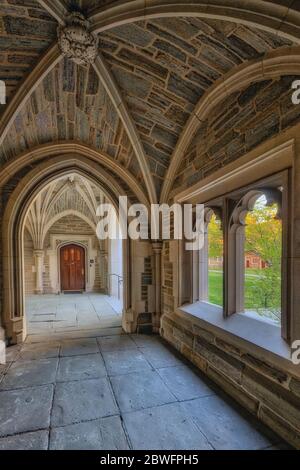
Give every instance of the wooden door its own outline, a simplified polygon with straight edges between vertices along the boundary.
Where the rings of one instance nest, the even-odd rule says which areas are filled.
[[[85,288],[85,250],[81,247],[77,245],[73,245],[64,246],[61,250],[61,291],[83,291]]]

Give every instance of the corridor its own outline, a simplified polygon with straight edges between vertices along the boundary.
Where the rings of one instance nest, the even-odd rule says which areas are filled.
[[[116,298],[106,295],[89,293],[91,294],[30,295],[26,299],[26,312],[28,341],[39,341],[48,340],[49,336],[54,338],[95,335],[98,330],[102,331],[103,328],[120,328],[122,323],[122,306],[120,301]]]
[[[284,443],[238,407],[187,364],[157,336],[131,335],[117,335],[106,336],[103,329],[103,336],[26,344],[8,349],[7,366],[0,366],[0,450],[35,449],[55,449],[112,450],[141,449],[145,450],[218,449],[277,449],[288,448]]]

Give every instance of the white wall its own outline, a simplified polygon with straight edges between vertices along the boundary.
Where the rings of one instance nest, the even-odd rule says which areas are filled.
[[[110,240],[110,247],[109,251],[110,255],[109,274],[117,274],[123,278],[123,252],[122,248],[123,240]],[[123,281],[120,285],[120,289],[118,293],[118,280],[117,276],[110,276],[110,295],[118,298],[118,294],[119,296],[121,301],[123,298]]]

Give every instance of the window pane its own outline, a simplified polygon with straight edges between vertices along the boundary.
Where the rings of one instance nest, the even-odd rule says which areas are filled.
[[[208,298],[209,302],[218,305],[223,306],[223,233],[220,220],[213,215],[209,223],[208,228]]]
[[[245,241],[245,310],[254,311],[263,317],[271,319],[280,324],[281,312],[281,268],[282,246],[282,222],[276,217],[278,209],[277,204],[267,207],[265,195],[257,200],[253,210],[249,212],[246,218]]]

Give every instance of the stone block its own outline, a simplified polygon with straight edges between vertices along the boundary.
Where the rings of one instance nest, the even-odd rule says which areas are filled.
[[[178,347],[175,349],[178,349],[184,357],[185,357],[190,361],[192,362],[193,354],[193,349],[186,345],[187,344],[181,344],[178,340]],[[175,346],[176,348],[176,345]]]
[[[245,392],[242,387],[237,384],[221,373],[220,373],[212,367],[208,366],[206,370],[207,376],[214,382],[223,390],[235,400],[247,409],[247,410],[256,415],[258,410],[259,401],[250,395]]]
[[[246,364],[258,372],[280,384],[286,384],[288,380],[288,375],[284,372],[260,360],[249,354],[243,354],[241,360]]]
[[[173,332],[174,338],[180,341],[186,345],[187,346],[191,348],[193,347],[194,338],[193,335],[186,330],[182,328],[173,327]]]
[[[289,385],[290,390],[296,395],[300,397],[300,380],[296,379],[297,378],[292,378]]]
[[[194,352],[192,357],[192,361],[201,371],[206,372],[207,368],[207,361],[202,357],[198,354]]]
[[[213,344],[215,340],[215,336],[210,332],[202,328],[197,325],[193,324],[192,330],[195,336],[203,339],[209,343]]]
[[[175,94],[176,94],[185,99],[189,102],[195,105],[204,93],[205,92],[194,85],[183,80],[182,78],[175,74],[171,74],[168,83],[168,90]]]
[[[272,429],[279,435],[297,449],[300,450],[300,435],[299,430],[295,428],[287,421],[281,416],[280,416],[267,407],[261,405],[259,412],[259,416],[260,420]]]
[[[118,57],[126,62],[128,62],[137,66],[140,68],[144,69],[153,74],[164,79],[168,77],[168,70],[158,64],[157,64],[155,60],[151,60],[143,55],[142,54],[138,54],[126,48],[122,48],[118,53]]]
[[[300,399],[289,392],[286,389],[270,380],[267,379],[261,375],[249,369],[246,369],[242,378],[242,387],[249,393],[270,409],[274,411],[285,420],[300,431]]]
[[[216,346],[220,348],[231,355],[236,356],[234,357],[240,358],[241,354],[242,354],[240,350],[241,349],[239,349],[233,345],[225,341],[218,338],[216,338],[215,343],[216,341]]]
[[[219,371],[228,376],[237,383],[241,382],[243,366],[241,362],[230,356],[213,345],[198,337],[195,342],[194,348],[196,353],[205,359],[211,364]]]

